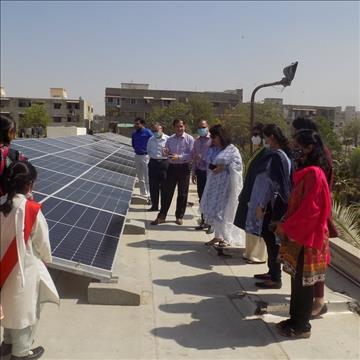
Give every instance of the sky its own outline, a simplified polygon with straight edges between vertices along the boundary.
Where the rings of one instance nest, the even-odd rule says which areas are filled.
[[[49,97],[49,87],[64,87],[70,98],[82,97],[94,105],[95,114],[104,114],[105,87],[120,87],[122,82],[149,83],[151,89],[214,91],[243,88],[245,101],[250,101],[251,92],[258,85],[279,80],[283,77],[282,68],[295,61],[299,62],[297,73],[290,87],[271,87],[259,90],[255,101],[261,101],[266,97],[284,98],[284,104],[335,106],[356,106],[360,111],[360,44],[359,27],[360,17],[359,2],[335,1],[282,1],[276,2],[218,1],[157,1],[100,1],[7,1],[1,0],[1,84],[5,89],[7,96],[36,97]]]

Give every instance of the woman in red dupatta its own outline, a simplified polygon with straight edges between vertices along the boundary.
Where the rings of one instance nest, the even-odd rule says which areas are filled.
[[[331,214],[331,200],[329,188],[326,177],[327,162],[320,136],[312,130],[300,130],[294,136],[294,146],[293,155],[299,169],[294,173],[293,182],[293,188],[289,201],[289,206],[283,223],[278,226],[276,231],[282,240],[280,251],[280,258],[283,264],[283,270],[291,275],[291,286],[290,319],[280,322],[277,326],[281,335],[289,337],[299,337],[306,338],[311,336],[311,326],[309,322],[312,310],[314,284],[320,281],[324,281],[326,269],[330,259],[327,222]]]

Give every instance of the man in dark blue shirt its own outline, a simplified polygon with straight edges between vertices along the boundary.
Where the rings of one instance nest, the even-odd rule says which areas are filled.
[[[148,167],[149,157],[147,153],[147,143],[149,139],[153,134],[149,129],[145,127],[145,120],[139,117],[134,120],[134,131],[132,134],[132,146],[135,151],[135,160],[136,172],[139,182],[140,190],[140,194],[147,197],[149,202],[149,192],[148,171]]]

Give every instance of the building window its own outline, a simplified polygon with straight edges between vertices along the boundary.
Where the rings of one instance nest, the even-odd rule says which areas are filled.
[[[61,105],[63,104],[59,103],[54,103],[54,109],[61,109]]]
[[[167,107],[170,106],[171,102],[170,100],[163,100],[163,106]]]
[[[80,104],[79,103],[75,103],[75,109],[80,109]]]
[[[136,99],[130,99],[130,104],[135,105],[136,103]]]
[[[108,97],[107,100],[108,103],[113,103],[113,98],[112,97]]]
[[[73,108],[72,103],[67,103],[67,109],[72,109]]]
[[[18,106],[21,107],[31,107],[31,101],[26,99],[19,99]]]
[[[67,116],[67,122],[73,122],[73,117],[71,116]]]
[[[57,116],[54,116],[53,118],[53,122],[56,123],[61,123],[62,122],[62,118]]]
[[[220,105],[220,103],[218,102],[213,102],[213,106],[214,108],[218,108]]]

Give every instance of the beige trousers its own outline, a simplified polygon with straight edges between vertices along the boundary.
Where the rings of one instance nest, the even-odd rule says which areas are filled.
[[[246,246],[245,251],[243,257],[248,260],[250,260],[256,262],[264,262],[267,260],[267,256],[266,245],[262,237],[255,235],[247,233],[246,234]]]

